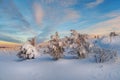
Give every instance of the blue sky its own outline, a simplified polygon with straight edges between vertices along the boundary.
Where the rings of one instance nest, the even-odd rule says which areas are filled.
[[[92,34],[103,34],[107,33],[111,31],[120,31],[120,0],[0,0],[0,40],[15,42],[23,42],[27,40],[29,38],[34,36],[38,36],[39,40],[41,41],[49,39],[49,36],[53,34],[57,31],[59,32],[61,36],[64,36],[68,34],[70,29],[74,29],[78,31],[78,32]]]

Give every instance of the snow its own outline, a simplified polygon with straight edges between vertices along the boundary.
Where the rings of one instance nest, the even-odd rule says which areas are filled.
[[[71,55],[67,55],[63,58],[56,61],[52,59],[49,55],[45,54],[40,56],[35,59],[27,60],[23,60],[23,61],[19,59],[16,55],[17,53],[14,52],[14,54],[3,54],[1,50],[0,59],[0,80],[120,80],[120,56],[119,54],[118,57],[116,61],[117,62],[110,62],[100,63],[96,63],[92,55],[92,54],[88,57],[84,59],[76,59],[72,56]],[[120,38],[118,37],[114,37],[112,41],[113,42],[109,42],[108,43],[109,39],[108,37],[105,37],[98,40],[97,41],[97,45],[101,46],[99,47],[111,48],[111,47],[116,49],[118,51],[118,55],[119,53],[120,51],[120,47],[116,47],[116,46],[120,46]]]
[[[0,55],[0,80],[119,80],[120,78],[120,62],[114,63],[99,63],[99,64],[94,61],[93,58],[81,59],[75,59],[71,57],[67,57],[63,59],[61,59],[57,61],[52,60],[50,56],[44,56],[44,55],[39,58],[38,58],[31,60],[21,61],[14,55]]]
[[[111,37],[107,36],[105,37],[104,37],[100,39],[97,40],[99,46],[106,48],[108,48],[118,50],[120,49],[120,36],[116,36],[109,38]]]
[[[27,42],[23,45],[22,46],[19,53],[16,55],[20,58],[25,59],[29,58],[28,59],[36,58],[38,55],[38,51],[37,51],[35,46],[34,48],[34,46],[29,43],[31,42]]]

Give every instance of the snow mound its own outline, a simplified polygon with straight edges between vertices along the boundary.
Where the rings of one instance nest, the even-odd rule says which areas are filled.
[[[96,45],[101,47],[104,48],[110,49],[118,51],[120,50],[120,43],[119,45],[120,41],[120,36],[111,36],[113,37],[107,36],[105,36],[101,38],[96,40],[97,44],[96,42]]]
[[[118,43],[120,43],[120,36],[109,37],[108,35],[108,37],[104,37],[102,40],[102,43],[107,44],[114,45],[118,45]],[[120,44],[119,44],[119,45],[120,45]]]

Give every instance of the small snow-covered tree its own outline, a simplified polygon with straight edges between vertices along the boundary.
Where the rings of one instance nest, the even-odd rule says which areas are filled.
[[[63,46],[63,42],[62,42],[60,38],[59,40],[59,35],[56,31],[55,35],[52,35],[51,37],[51,41],[50,39],[48,49],[47,53],[51,55],[55,60],[57,60],[63,56],[64,49]]]
[[[26,43],[21,46],[20,50],[17,55],[19,58],[26,59],[33,59],[38,56],[38,52],[35,46],[35,42],[34,44],[35,40],[33,37],[32,40],[28,40]]]
[[[114,36],[115,36],[119,35],[115,32],[110,32],[109,36],[111,37]]]
[[[66,41],[70,49],[71,49],[70,52],[67,53],[78,54],[76,55],[80,58],[85,58],[89,52],[90,46],[90,44],[87,40],[88,38],[86,34],[80,34],[76,31],[75,30],[71,30],[71,36],[70,37],[66,37]]]

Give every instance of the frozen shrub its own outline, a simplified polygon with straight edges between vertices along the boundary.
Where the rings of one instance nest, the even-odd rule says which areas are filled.
[[[56,31],[55,35],[52,35],[51,37],[51,41],[50,39],[49,44],[47,52],[49,54],[53,57],[53,59],[57,60],[63,56],[64,49],[63,46],[64,48],[63,43],[61,40],[60,38],[59,40],[59,36],[57,32]]]
[[[32,42],[35,40],[33,38],[32,40],[27,42],[21,46],[20,50],[17,55],[19,58],[26,59],[35,59],[33,58],[37,57],[38,53],[38,51],[37,51],[35,46],[33,45],[36,43]]]
[[[97,63],[101,63],[106,62],[111,60],[115,60],[115,59],[117,56],[117,52],[115,51],[110,50],[106,49],[99,48],[95,48],[94,52],[95,54],[95,58]]]
[[[62,57],[62,53],[60,49],[60,47],[52,46],[55,48],[50,48],[51,52],[50,54],[53,58],[53,59],[57,60]]]
[[[78,58],[85,58],[86,57],[88,52],[87,51],[85,47],[81,45],[80,47],[78,44],[74,44],[70,45],[70,49],[69,47],[70,51],[67,53],[73,54],[71,55],[75,55],[76,54]]]
[[[117,36],[119,35],[115,32],[110,32],[109,36],[111,37],[116,36]]]
[[[76,31],[75,30],[71,30],[71,36],[70,37],[66,37],[66,42],[69,47],[70,51],[71,52],[67,52],[70,53],[74,54],[72,55],[77,54],[78,57],[81,58],[85,58],[89,52],[90,50],[90,43],[86,40],[88,40],[88,35],[84,34],[80,34]]]
[[[106,62],[111,60],[115,60],[116,55],[117,57],[117,53],[118,52],[109,50],[103,49],[102,50],[100,54],[96,54],[95,58],[96,56],[96,61],[97,63],[101,63]]]

